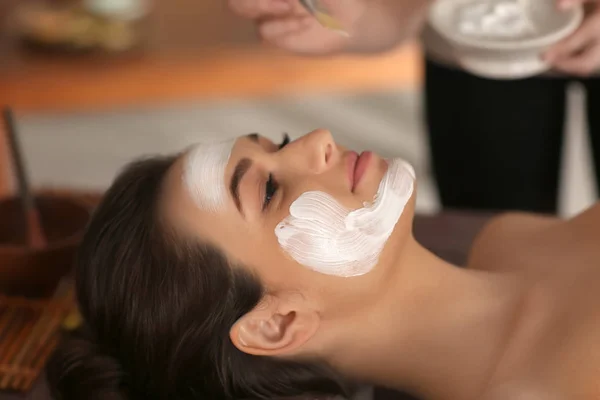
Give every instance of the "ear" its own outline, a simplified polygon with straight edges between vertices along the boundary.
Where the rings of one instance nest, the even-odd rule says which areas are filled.
[[[294,353],[314,335],[320,324],[320,316],[314,309],[310,308],[308,303],[297,297],[266,295],[261,302],[251,311],[239,319],[230,330],[230,337],[235,346],[243,352],[254,355],[269,356],[281,355]]]

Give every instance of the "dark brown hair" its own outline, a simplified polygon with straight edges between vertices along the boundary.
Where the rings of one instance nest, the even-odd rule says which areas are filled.
[[[114,182],[94,214],[83,240],[76,265],[76,288],[80,309],[85,321],[85,327],[60,345],[48,365],[48,377],[54,395],[60,400],[131,399],[149,400],[156,399],[180,400],[195,399],[267,399],[293,397],[304,395],[347,395],[349,387],[329,366],[316,362],[298,362],[269,357],[252,356],[238,350],[229,339],[229,330],[236,320],[255,307],[263,295],[264,289],[259,279],[239,266],[231,265],[221,251],[196,239],[182,237],[162,222],[158,213],[162,183],[175,157],[142,159],[129,165]]]

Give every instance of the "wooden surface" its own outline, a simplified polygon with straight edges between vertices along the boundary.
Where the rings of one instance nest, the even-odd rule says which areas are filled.
[[[446,212],[435,216],[417,216],[415,219],[414,232],[416,239],[429,249],[441,257],[459,265],[464,264],[467,258],[468,251],[476,235],[489,219],[490,215],[461,212]],[[0,392],[0,400],[51,400],[45,380],[40,378],[35,384],[31,392],[23,395],[4,393]],[[374,400],[416,400],[394,391],[380,389],[376,389]]]
[[[73,290],[69,290],[69,294],[59,299],[46,300],[0,296],[0,390],[12,390],[22,392],[29,391],[44,370],[44,366],[60,339],[61,335],[61,324],[74,304]]]

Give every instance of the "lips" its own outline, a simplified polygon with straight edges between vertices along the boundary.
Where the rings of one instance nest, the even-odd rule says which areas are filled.
[[[355,152],[349,152],[347,163],[349,180],[352,191],[354,191],[360,182],[366,171],[372,158],[373,153],[368,151],[362,153],[359,155]]]
[[[354,152],[355,151],[350,151],[348,154],[346,162],[348,178],[349,182],[349,186],[353,191],[355,179],[355,168],[359,157],[358,153]]]
[[[353,191],[357,187],[369,166],[371,160],[374,153],[368,151],[361,153],[357,161],[354,172],[354,180]]]

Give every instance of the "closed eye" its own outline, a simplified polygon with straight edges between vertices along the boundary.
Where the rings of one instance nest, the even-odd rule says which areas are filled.
[[[272,199],[275,195],[279,187],[278,183],[274,178],[272,173],[269,173],[269,176],[265,186],[265,194],[262,209],[264,211],[267,209]],[[282,143],[278,145],[278,150],[283,149],[288,143],[289,145],[290,140],[289,136],[285,133]]]

